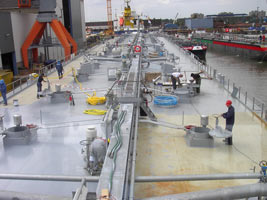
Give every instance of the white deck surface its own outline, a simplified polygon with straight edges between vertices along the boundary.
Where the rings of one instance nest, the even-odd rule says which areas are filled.
[[[192,98],[188,103],[178,103],[177,107],[171,108],[158,107],[150,103],[151,108],[160,120],[175,124],[182,125],[182,114],[184,113],[184,125],[200,125],[200,115],[209,115],[209,128],[215,127],[215,120],[211,114],[218,114],[228,111],[224,101],[231,99],[236,111],[236,120],[233,132],[233,146],[226,146],[221,139],[215,139],[215,148],[194,148],[186,146],[185,131],[177,130],[144,123],[139,123],[137,154],[136,176],[159,176],[164,175],[168,176],[186,174],[238,173],[243,172],[252,172],[251,169],[256,165],[256,172],[260,171],[257,162],[267,159],[267,133],[265,124],[260,121],[236,100],[231,98],[229,94],[214,80],[202,79],[201,94]],[[99,136],[101,136],[101,128],[99,123],[103,116],[91,116],[83,114],[83,110],[90,108],[104,109],[104,106],[89,106],[85,103],[86,97],[77,87],[70,72],[72,67],[78,68],[82,57],[65,66],[65,79],[58,80],[56,73],[49,76],[52,89],[54,89],[55,84],[60,83],[63,90],[69,90],[73,91],[76,105],[72,107],[68,103],[50,105],[45,97],[39,100],[35,97],[37,88],[35,84],[9,100],[7,107],[0,105],[0,112],[5,115],[3,124],[7,128],[13,126],[13,114],[22,114],[23,124],[35,123],[40,127],[37,134],[37,142],[29,146],[11,147],[4,149],[0,144],[0,173],[38,174],[61,175],[87,175],[83,167],[84,163],[79,142],[85,138],[85,129],[88,124],[96,124]],[[158,183],[135,183],[135,197],[140,198],[202,190],[257,182],[257,180],[231,181],[180,182]],[[79,187],[79,183],[40,182],[0,180],[0,190],[4,190],[46,194],[68,196]],[[82,86],[91,93],[91,89],[97,90],[97,96],[102,96],[112,82],[107,80],[107,67],[117,66],[116,64],[107,62],[100,65],[100,69]],[[180,57],[180,63],[181,71],[188,71],[187,76],[193,71],[198,71],[197,66],[173,45],[164,39],[160,39],[166,43],[166,49]],[[18,99],[20,107],[12,107],[13,99]],[[90,191],[96,191],[96,184],[89,184]],[[220,117],[220,124],[223,128],[226,121]],[[42,86],[46,88],[46,82]]]

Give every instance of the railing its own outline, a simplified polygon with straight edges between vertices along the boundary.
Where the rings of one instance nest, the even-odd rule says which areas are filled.
[[[31,75],[27,75],[23,77],[6,85],[8,87],[6,88],[11,88],[7,93],[7,98],[10,98],[14,96],[35,83],[36,83],[37,79],[33,78]],[[39,75],[43,73],[46,75],[48,75],[56,71],[55,66],[56,62],[53,62],[48,65],[41,67],[38,72]],[[58,60],[65,60],[67,57],[68,59],[69,60],[62,62],[63,67],[64,66],[68,64],[74,60],[78,58],[82,55],[83,55],[86,50],[92,48],[93,46],[88,47],[90,48],[83,49],[79,51],[78,51],[76,56],[63,57]],[[2,98],[0,101],[1,102],[3,102]],[[95,44],[97,44],[96,42]]]
[[[267,107],[262,100],[259,99],[254,96],[249,94],[246,90],[239,86],[233,81],[229,78],[218,71],[218,70],[207,64],[201,60],[195,55],[189,51],[179,48],[181,51],[190,56],[192,62],[193,62],[198,65],[199,70],[201,70],[205,71],[206,75],[219,83],[224,89],[230,93],[232,97],[236,99],[242,104],[249,110],[265,122],[267,122]],[[176,39],[171,36],[167,36],[167,39],[171,40]],[[166,37],[166,35],[163,36]]]
[[[27,88],[36,83],[37,79],[31,76],[31,74],[28,75],[10,83],[6,85],[8,87],[6,88],[11,88],[7,93],[7,98],[13,97],[15,95]],[[56,71],[55,66],[56,62],[53,62],[48,65],[44,66],[41,68],[40,68],[38,73],[39,75],[43,73],[43,74],[48,75]],[[84,50],[80,50],[74,57],[74,55],[70,57],[71,58],[66,61],[62,62],[63,67],[72,61],[80,57],[84,52]],[[66,57],[63,57],[63,58],[59,60],[65,60]],[[2,103],[2,100],[1,101]]]

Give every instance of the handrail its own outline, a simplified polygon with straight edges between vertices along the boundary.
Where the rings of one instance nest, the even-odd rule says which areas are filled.
[[[182,49],[177,46],[180,50],[182,50],[185,54],[190,55],[191,60],[197,64],[199,68],[199,70],[204,70],[207,75],[211,77],[222,85],[224,89],[230,93],[232,93],[235,87],[236,90],[237,88],[237,93],[235,98],[249,110],[265,123],[267,126],[267,105],[260,99],[252,95],[250,96],[247,91],[243,91],[241,86],[236,85],[236,83],[229,78],[228,78],[218,71],[218,70],[207,64],[201,60],[195,55],[190,52],[190,51]],[[163,37],[167,37],[167,39],[172,40],[177,39],[173,36],[169,36],[163,35]]]
[[[7,98],[13,97],[14,96],[23,90],[29,87],[35,83],[36,83],[37,79],[33,79],[31,76],[27,75],[12,82],[8,84],[6,84],[7,88],[11,86],[12,88],[11,90],[7,92]],[[54,66],[56,62],[54,62],[40,68],[38,73],[39,75],[43,73],[48,75],[49,74],[53,73],[55,71],[55,67]],[[79,50],[81,51],[78,51],[77,55],[73,56],[71,56],[71,58],[66,61],[62,62],[63,67],[64,66],[81,56],[83,54],[84,50]],[[63,58],[59,60],[65,60],[66,57],[63,57]]]

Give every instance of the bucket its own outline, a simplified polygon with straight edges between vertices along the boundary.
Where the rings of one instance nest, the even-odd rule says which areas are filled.
[[[15,106],[19,106],[18,99],[13,99],[13,105]]]

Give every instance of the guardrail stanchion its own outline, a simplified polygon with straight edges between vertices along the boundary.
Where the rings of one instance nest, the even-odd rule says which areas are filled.
[[[261,112],[261,118],[263,118],[264,107],[264,103],[262,103]]]
[[[256,97],[253,97],[253,101],[252,110],[254,111],[255,98]]]
[[[247,105],[247,90],[245,93],[245,105]]]

